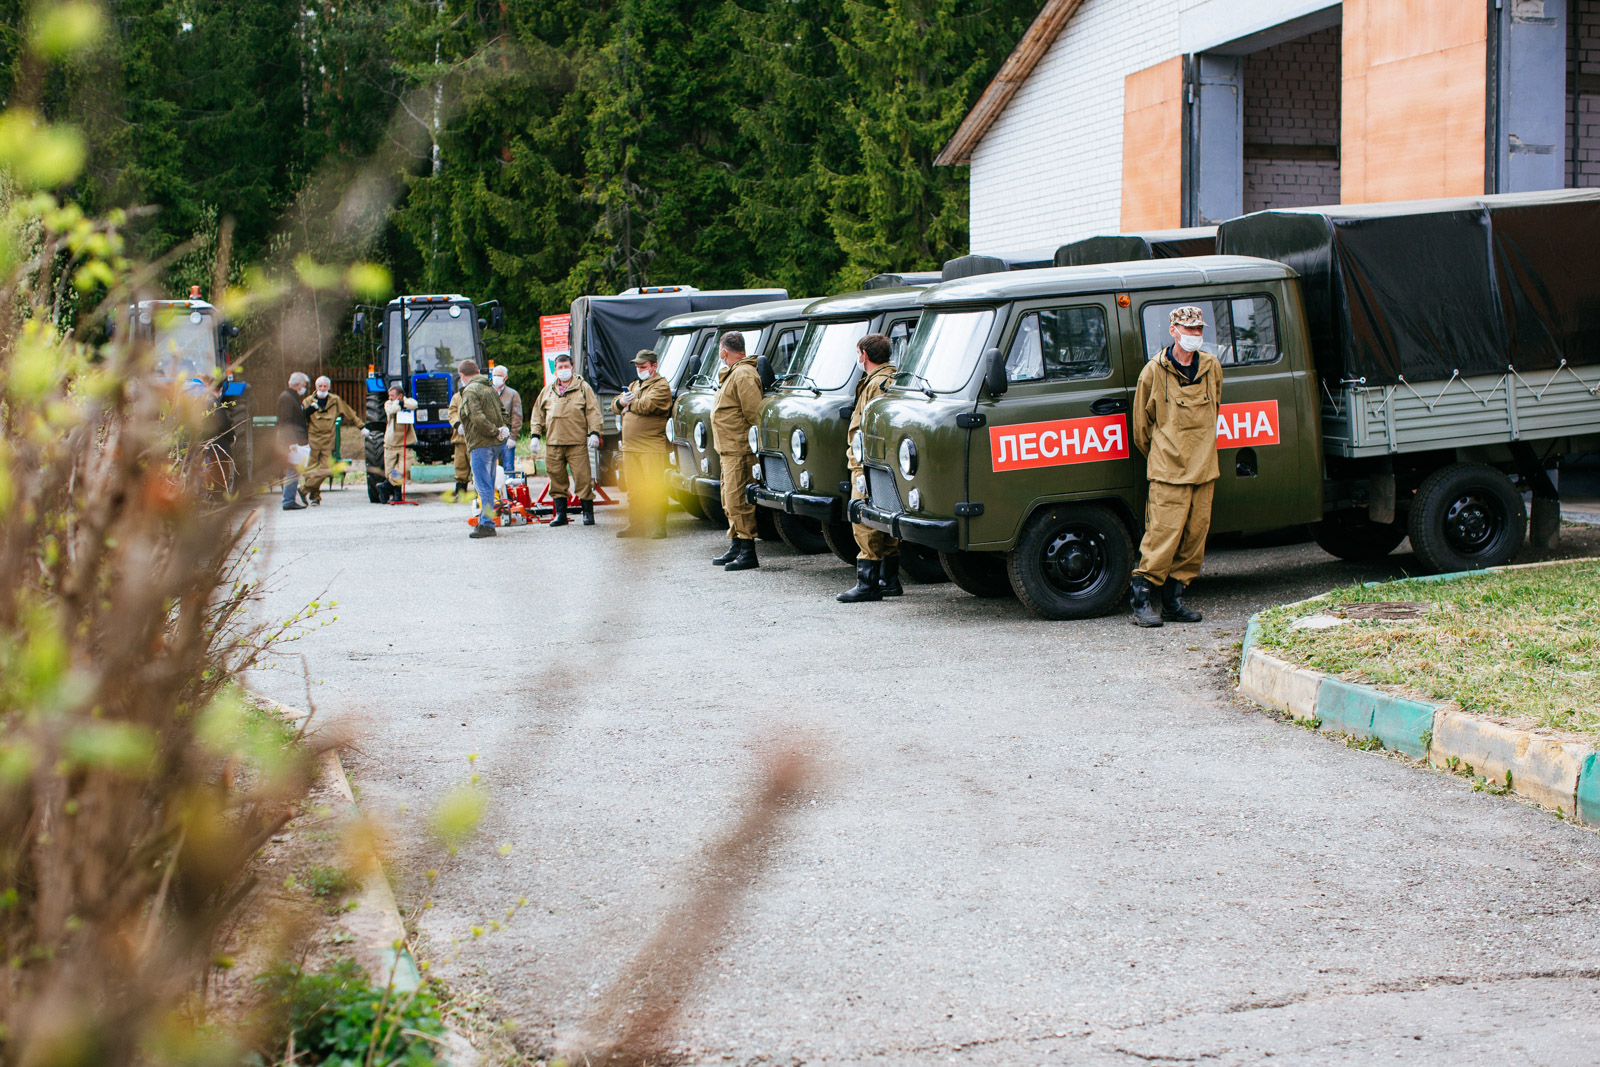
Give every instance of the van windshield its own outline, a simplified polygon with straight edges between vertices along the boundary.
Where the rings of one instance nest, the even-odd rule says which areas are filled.
[[[695,332],[691,330],[687,332],[662,334],[654,348],[658,358],[658,374],[670,382],[675,381],[679,372],[689,357]]]
[[[864,320],[853,322],[814,323],[809,326],[801,344],[800,352],[795,362],[795,368],[803,377],[795,378],[795,384],[815,385],[821,391],[834,391],[843,388],[849,381],[857,361],[856,343],[867,333],[869,322]]]
[[[930,388],[936,392],[950,392],[962,388],[969,380],[981,354],[981,347],[994,321],[995,311],[985,309],[964,311],[929,311],[924,314],[911,341],[904,365],[896,378],[896,384],[913,388]]]

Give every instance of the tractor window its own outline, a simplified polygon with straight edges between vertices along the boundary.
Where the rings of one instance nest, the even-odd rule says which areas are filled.
[[[387,312],[387,323],[382,342],[385,348],[383,371],[387,377],[398,377],[402,375],[401,359],[403,334],[401,327],[402,318],[399,309],[394,309]]]
[[[453,373],[458,363],[466,359],[476,359],[476,345],[472,307],[454,304],[447,306],[439,305],[424,307],[414,305],[405,310],[405,330],[412,374]]]
[[[151,330],[154,362],[157,374],[172,381],[186,381],[197,378],[208,379],[218,374],[217,325],[211,314],[198,310],[159,307],[139,309],[140,327]]]
[[[1142,306],[1141,315],[1145,337],[1147,358],[1152,358],[1171,343],[1170,311],[1178,306],[1195,305],[1204,311],[1206,323],[1203,332],[1204,349],[1213,353],[1224,366],[1275,363],[1280,355],[1272,300],[1264,294],[1180,301],[1152,302]]]

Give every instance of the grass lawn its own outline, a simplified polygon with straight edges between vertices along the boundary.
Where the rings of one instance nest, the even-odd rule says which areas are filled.
[[[1600,560],[1589,559],[1438,581],[1410,580],[1339,588],[1311,602],[1274,608],[1262,615],[1258,638],[1262,647],[1283,659],[1352,681],[1402,687],[1431,699],[1456,701],[1467,712],[1530,720],[1539,726],[1600,736]],[[1411,622],[1357,618],[1332,628],[1289,630],[1295,619],[1320,613],[1337,614],[1343,604],[1409,601],[1434,605]]]

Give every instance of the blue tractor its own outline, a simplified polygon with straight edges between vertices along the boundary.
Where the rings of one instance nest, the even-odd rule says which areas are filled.
[[[447,463],[452,461],[452,429],[446,412],[459,385],[456,369],[461,360],[472,359],[486,371],[482,337],[483,330],[504,328],[504,311],[497,300],[478,304],[461,295],[405,295],[391,300],[385,307],[366,306],[356,309],[352,333],[369,338],[373,349],[367,382],[365,454],[369,500],[380,502],[380,485],[385,479],[383,460],[384,403],[390,383],[400,381],[405,395],[416,400],[414,452],[418,463]]]

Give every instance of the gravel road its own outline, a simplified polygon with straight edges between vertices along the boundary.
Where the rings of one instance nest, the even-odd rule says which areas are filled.
[[[356,722],[363,740],[348,762],[364,808],[389,822],[402,857],[402,904],[422,898],[424,868],[439,871],[421,933],[442,958],[455,938],[472,942],[440,970],[462,988],[483,989],[535,1044],[578,1025],[682,891],[701,849],[737,818],[766,740],[801,730],[821,767],[685,1010],[675,1044],[701,1062],[764,1063],[1310,1063],[1589,1064],[1600,1046],[1600,838],[1520,802],[1289,726],[1238,701],[1226,673],[1249,612],[1353,580],[1397,575],[1411,559],[1404,548],[1379,566],[1344,565],[1311,546],[1215,549],[1192,595],[1206,622],[1140,632],[1122,619],[1043,623],[1013,601],[979,601],[949,586],[909,586],[903,600],[847,607],[831,599],[850,579],[838,561],[762,543],[762,569],[729,575],[707,565],[724,536],[680,515],[667,542],[618,542],[619,509],[601,508],[598,527],[509,529],[492,541],[467,541],[466,510],[427,496],[418,508],[374,508],[358,490],[328,493],[321,509],[267,515],[273,613],[283,616],[317,596],[336,598],[338,621],[309,635],[253,683],[268,696],[303,704],[302,653],[322,719]],[[475,769],[491,800],[480,834],[451,858],[426,841],[419,816]],[[1600,552],[1600,529],[1567,528],[1565,553]],[[521,895],[530,903],[507,927],[470,939]]]

